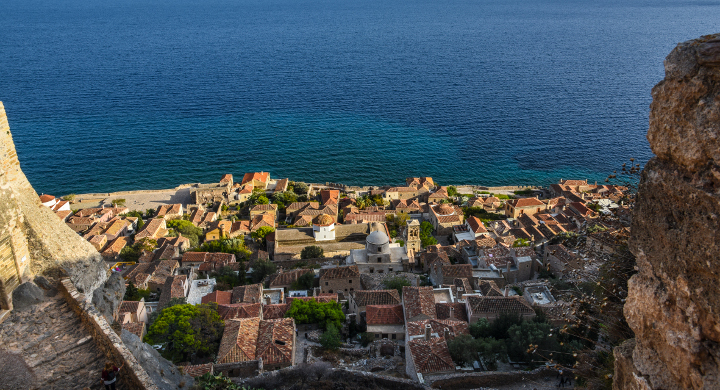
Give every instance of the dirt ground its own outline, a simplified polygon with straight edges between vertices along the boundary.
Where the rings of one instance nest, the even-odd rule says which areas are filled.
[[[180,203],[184,207],[188,204],[192,204],[192,198],[190,194],[191,188],[185,188],[178,190],[170,190],[144,193],[142,192],[118,195],[102,198],[79,195],[76,196],[76,201],[71,204],[71,209],[82,209],[86,208],[99,207],[104,204],[109,206],[114,199],[125,198],[125,206],[132,211],[136,210],[144,212],[146,210],[152,208],[154,209],[164,204],[173,204]]]

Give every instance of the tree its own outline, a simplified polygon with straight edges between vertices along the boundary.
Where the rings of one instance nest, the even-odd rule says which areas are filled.
[[[255,231],[251,233],[251,235],[254,239],[259,240],[264,240],[266,236],[274,232],[276,230],[272,227],[268,226],[262,226]]]
[[[410,286],[411,284],[406,278],[399,276],[394,276],[394,277],[386,279],[384,283],[387,289],[396,289],[402,296],[402,290],[404,286]]]
[[[332,324],[330,324],[320,338],[320,343],[324,349],[331,350],[338,350],[342,344],[341,340],[340,335],[337,328]]]
[[[150,290],[146,289],[139,289],[130,281],[125,294],[123,300],[128,301],[138,301],[141,299],[147,299],[150,295]]]
[[[221,268],[215,272],[211,273],[210,276],[211,278],[215,278],[217,283],[216,290],[229,290],[237,286],[244,285],[245,276],[244,267],[244,263],[240,261],[240,267],[239,267],[241,271],[237,274],[235,272],[232,268],[226,266]]]
[[[457,195],[458,194],[457,189],[455,186],[448,186],[447,189],[448,196],[453,197]]]
[[[275,264],[269,261],[265,260],[259,260],[254,263],[252,270],[252,278],[254,283],[258,283],[262,282],[265,278],[267,276],[275,273],[277,268]]]
[[[327,329],[330,325],[334,325],[336,329],[340,329],[345,319],[345,316],[341,309],[340,304],[335,301],[325,302],[318,302],[315,300],[307,300],[293,299],[290,309],[286,312],[285,317],[294,318],[297,324],[305,324],[318,323],[323,329]]]
[[[146,210],[146,215],[149,219],[150,218],[154,217],[156,213],[156,209],[152,208]]]
[[[197,247],[201,238],[203,235],[203,230],[195,226],[192,222],[186,220],[178,219],[167,221],[167,227],[173,229],[178,233],[182,234],[182,235],[190,240],[190,247]]]
[[[269,199],[266,196],[262,195],[256,199],[256,204],[267,204],[269,203]]]
[[[71,194],[66,195],[62,197],[65,200],[69,202],[73,202],[76,197],[76,194],[71,193]]]
[[[126,199],[122,198],[117,198],[112,201],[112,204],[116,207],[124,207],[126,202]]]
[[[243,238],[235,238],[229,239],[225,239],[209,241],[202,244],[199,248],[193,251],[220,253],[229,253],[235,255],[238,262],[249,257],[251,253],[245,246]]]
[[[302,182],[296,182],[293,189],[294,192],[299,195],[305,195],[307,194],[309,189],[308,185]]]
[[[438,244],[437,241],[432,235],[434,227],[430,222],[425,221],[420,224],[420,232],[421,245],[424,247]]]
[[[302,274],[296,281],[292,283],[291,288],[294,290],[309,290],[314,286],[315,276],[314,272],[307,272],[309,273]]]
[[[321,247],[314,245],[310,246],[307,246],[302,249],[301,254],[301,259],[310,259],[323,258],[324,254],[324,250]]]
[[[448,342],[448,349],[454,362],[459,365],[468,365],[473,363],[477,358],[477,351],[478,349],[476,341],[471,335],[463,334],[456,337]]]
[[[195,360],[194,358],[209,357],[217,352],[224,327],[224,323],[217,311],[217,303],[196,305],[176,305],[163,309],[150,327],[144,341],[152,345],[161,345],[160,353],[166,358],[176,363]]]
[[[153,239],[147,238],[143,238],[132,245],[124,247],[121,251],[119,256],[123,261],[130,262],[137,262],[142,254],[143,251],[150,252],[154,251],[157,246],[157,241]]]

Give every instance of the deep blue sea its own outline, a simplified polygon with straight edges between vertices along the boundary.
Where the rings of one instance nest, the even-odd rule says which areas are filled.
[[[651,155],[646,139],[651,87],[664,77],[662,61],[678,42],[720,31],[720,1],[610,0],[385,0],[170,0],[54,1],[44,0],[3,0],[0,12],[0,98],[4,103],[23,169],[37,191],[54,194],[166,188],[189,182],[213,182],[225,173],[268,170],[273,177],[370,185],[403,183],[407,175],[427,175],[442,183],[471,183],[487,185],[542,184],[568,177],[601,180],[631,157],[646,161]]]

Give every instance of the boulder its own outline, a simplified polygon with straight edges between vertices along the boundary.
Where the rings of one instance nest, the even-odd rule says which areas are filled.
[[[109,323],[112,323],[113,319],[113,315],[121,303],[125,294],[126,287],[123,279],[120,273],[113,272],[104,285],[93,292],[92,302],[100,313],[107,318]]]
[[[44,299],[44,291],[32,282],[25,282],[19,286],[13,291],[12,295],[13,309],[22,311],[26,310],[37,304],[41,303]]]
[[[179,388],[186,389],[192,388],[194,384],[194,379],[188,375],[183,373],[171,362],[162,357],[158,352],[149,345],[143,342],[140,338],[126,330],[122,330],[121,335],[121,339],[127,348],[133,355],[140,365],[147,373],[160,390],[175,390]]]

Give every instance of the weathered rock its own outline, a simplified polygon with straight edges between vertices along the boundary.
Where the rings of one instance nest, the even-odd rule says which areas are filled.
[[[22,284],[13,291],[12,296],[14,308],[16,310],[29,310],[31,307],[40,303],[44,300],[44,293],[38,286],[31,282],[27,282]]]
[[[86,240],[79,236],[56,216],[54,212],[40,203],[38,196],[20,168],[19,162],[3,105],[0,102],[0,239],[9,243],[19,268],[18,279],[22,282],[29,280],[35,275],[43,274],[55,277],[67,275],[77,287],[85,293],[88,298],[92,297],[92,291],[104,283],[107,277],[105,264],[97,250]],[[8,306],[7,297],[15,285],[4,286],[0,285],[0,290],[4,290],[0,297],[0,305]],[[18,273],[14,270],[8,271]]]
[[[158,352],[149,345],[145,343],[136,335],[123,330],[121,334],[121,338],[126,347],[133,355],[141,367],[143,367],[158,388],[162,390],[189,389],[194,385],[194,379],[188,375],[182,374],[178,368],[171,362],[162,357]]]
[[[2,375],[0,375],[0,389],[17,390],[30,388],[36,379],[34,374],[21,355],[0,349],[0,367],[2,367]]]
[[[629,280],[629,294],[625,308],[625,316],[636,337],[631,359],[625,349],[617,349],[615,388],[634,388],[693,389],[720,388],[720,232],[720,102],[720,63],[716,63],[718,48],[717,35],[680,44],[665,60],[666,78],[653,89],[648,140],[657,157],[648,162],[642,174],[635,207],[629,245],[637,260],[638,273]]]
[[[100,313],[108,319],[108,322],[112,323],[113,319],[113,315],[121,303],[125,294],[126,287],[123,279],[120,273],[113,272],[104,285],[93,292],[93,297],[92,302]]]

